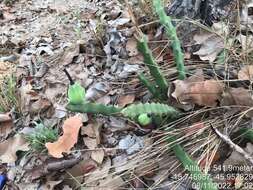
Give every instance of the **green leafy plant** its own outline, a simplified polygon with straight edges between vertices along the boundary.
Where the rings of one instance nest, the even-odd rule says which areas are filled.
[[[25,137],[29,143],[32,149],[32,150],[37,151],[45,151],[46,149],[45,144],[48,142],[53,142],[57,140],[58,138],[58,130],[51,128],[53,127],[47,127],[43,125],[45,124],[40,123],[36,123],[36,125],[33,132],[30,134],[25,136]]]

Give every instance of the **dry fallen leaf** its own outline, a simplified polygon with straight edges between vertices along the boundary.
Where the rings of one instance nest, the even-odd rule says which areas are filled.
[[[97,143],[96,139],[91,138],[87,137],[84,137],[83,140],[84,140],[84,144],[89,148],[87,149],[95,149],[97,147]]]
[[[253,99],[251,94],[249,90],[242,88],[230,88],[223,92],[222,96],[221,105],[226,106],[230,106],[234,105],[238,106],[237,109],[243,111],[241,110],[246,110],[253,106]],[[246,113],[247,116],[251,117],[253,116],[253,112],[252,110]],[[235,107],[234,109],[236,109]]]
[[[13,123],[12,119],[8,113],[6,114],[0,114],[0,136],[4,137],[5,138],[9,135],[12,130],[13,124]]]
[[[30,109],[30,113],[34,114],[39,113],[45,112],[50,106],[52,106],[51,102],[46,98],[40,97],[39,98],[39,99],[31,104]]]
[[[103,164],[102,163],[104,159],[104,155],[105,156],[104,150],[100,149],[101,150],[96,150],[92,151],[91,156],[91,158],[99,164]]]
[[[28,151],[29,149],[29,145],[22,136],[23,135],[18,134],[13,137],[1,143],[0,144],[0,160],[4,163],[12,163],[16,161],[17,159],[16,152],[19,151]]]
[[[63,157],[62,153],[64,152],[69,153],[71,148],[74,146],[78,139],[78,136],[79,130],[82,125],[82,118],[79,116],[74,116],[69,118],[64,122],[63,127],[63,134],[56,142],[52,143],[46,143],[45,146],[47,147],[49,154],[56,158],[60,158]]]
[[[91,123],[90,123],[86,126],[81,128],[81,134],[83,135],[87,135],[88,137],[95,138],[96,136],[93,126],[95,124]]]
[[[138,55],[139,52],[137,48],[137,42],[135,38],[132,38],[128,40],[126,44],[126,49],[128,52],[128,54],[131,58],[131,56],[135,56]]]
[[[234,105],[250,107],[253,106],[253,100],[251,95],[249,91],[249,90],[242,88],[228,88],[223,94],[222,105],[228,106],[230,105]]]
[[[192,54],[199,55],[201,60],[207,60],[211,62],[215,61],[215,60],[220,52],[224,49],[224,40],[221,36],[226,33],[227,33],[227,29],[224,24],[220,23],[214,23],[213,27],[212,27],[215,32],[203,31],[199,34],[196,34],[194,37],[195,42],[196,40],[196,44],[200,44],[201,45],[200,49],[196,52],[195,52]],[[215,34],[217,33],[221,35],[219,35]]]
[[[133,102],[135,99],[135,95],[134,94],[130,94],[128,95],[124,95],[120,96],[118,100],[118,104],[120,107],[124,107],[129,104],[133,103]]]
[[[199,73],[198,74],[198,75],[193,76],[183,81],[181,80],[177,80],[173,82],[175,86],[175,90],[172,94],[172,98],[173,97],[183,104],[192,103],[203,106],[207,106],[212,107],[217,105],[217,102],[220,98],[223,91],[223,85],[219,81],[213,80],[204,80],[203,74]]]
[[[109,158],[107,158],[102,164],[101,166],[97,168],[86,177],[85,176],[85,181],[88,186],[90,182],[91,183],[94,182],[94,179],[97,179],[98,181],[108,176],[108,174],[111,168],[111,159]]]
[[[82,44],[75,44],[66,51],[65,50],[63,57],[62,55],[62,59],[61,59],[63,63],[64,66],[65,64],[65,66],[70,64],[76,56],[78,56],[80,52],[80,45]]]
[[[244,66],[238,73],[238,79],[243,80],[251,80],[253,76],[253,65],[246,65],[248,66]]]
[[[84,175],[89,173],[96,169],[97,167],[97,166],[96,162],[91,159],[90,159],[89,155],[85,154],[83,160],[77,164],[75,165],[71,168],[66,170],[67,171],[64,177],[64,183],[69,185],[73,187],[76,186],[78,186],[77,181],[80,183],[83,183],[83,178],[79,176],[84,176]],[[75,177],[75,179],[72,178]]]

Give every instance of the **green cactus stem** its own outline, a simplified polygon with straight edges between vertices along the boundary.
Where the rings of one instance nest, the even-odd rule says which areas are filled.
[[[143,84],[149,91],[153,96],[154,97],[159,99],[162,98],[158,96],[160,95],[157,93],[157,88],[156,90],[155,84],[154,84],[146,78],[144,74],[142,73],[141,72],[138,76],[139,79]]]
[[[121,112],[123,115],[124,116],[134,120],[136,118],[140,115],[143,114],[151,114],[155,116],[169,116],[172,118],[176,118],[179,116],[179,112],[174,108],[165,104],[157,103],[146,103],[144,104],[141,103],[137,104],[133,104],[121,110]]]
[[[176,137],[173,136],[172,138],[171,136],[167,138],[167,142],[170,144],[172,143],[171,147],[174,153],[183,166],[190,174],[191,179],[198,185],[201,190],[218,190],[218,189],[215,183],[214,184],[208,175],[203,174],[197,163],[193,160],[190,157],[179,144],[175,143],[176,141]]]
[[[253,143],[253,129],[243,128],[242,127],[239,131],[239,135],[240,137],[245,139],[248,140]]]
[[[87,103],[75,105],[73,104],[69,104],[65,107],[69,110],[74,112],[87,113],[98,114],[109,115],[107,116],[118,114],[122,109],[115,106],[109,106],[101,104],[87,102]]]
[[[146,64],[149,69],[150,73],[154,79],[157,85],[159,90],[159,94],[161,94],[163,98],[163,99],[167,99],[167,96],[168,84],[165,77],[164,76],[161,72],[159,68],[159,65],[156,63],[151,51],[148,46],[147,39],[147,38],[144,34],[139,40],[137,45],[138,49],[143,55],[144,59],[144,63]]]
[[[176,63],[179,77],[179,79],[184,80],[186,77],[186,75],[184,63],[184,57],[182,51],[180,42],[177,36],[176,29],[173,25],[169,16],[167,16],[162,3],[161,0],[153,0],[153,6],[158,16],[159,16],[160,22],[165,28],[166,33],[169,39],[171,39],[173,52],[175,63]]]

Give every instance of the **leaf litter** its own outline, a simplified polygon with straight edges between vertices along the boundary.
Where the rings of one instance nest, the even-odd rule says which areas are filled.
[[[7,73],[14,72],[17,82],[17,92],[20,99],[21,115],[12,109],[10,113],[0,112],[1,140],[0,144],[1,160],[11,183],[16,184],[19,189],[72,189],[81,187],[94,189],[147,188],[164,186],[166,188],[174,186],[175,181],[173,177],[180,169],[175,171],[170,161],[175,159],[171,153],[166,153],[161,128],[155,128],[146,134],[138,125],[122,118],[85,114],[74,116],[65,109],[67,101],[66,94],[69,82],[63,71],[65,67],[73,78],[86,88],[86,99],[92,102],[117,105],[124,107],[133,103],[151,101],[150,96],[137,79],[136,73],[147,72],[143,66],[143,59],[136,47],[136,39],[133,21],[125,5],[115,1],[104,1],[84,2],[76,0],[63,3],[59,1],[29,1],[19,0],[9,7],[1,4],[3,15],[0,22],[2,27],[0,38],[0,78],[4,79]],[[171,60],[170,49],[166,44],[162,29],[146,21],[152,17],[144,14],[138,3],[131,0],[130,4],[138,21],[139,28],[150,37],[149,45],[158,59],[161,68],[173,86],[168,92],[169,102],[180,110],[189,105],[189,112],[182,110],[184,114],[191,117],[176,126],[176,130],[170,133],[186,135],[188,141],[192,140],[192,144],[185,145],[195,159],[201,162],[203,169],[217,162],[224,164],[234,157],[236,151],[228,149],[232,156],[225,155],[210,163],[216,140],[212,141],[208,139],[211,132],[207,120],[221,129],[225,128],[231,135],[242,125],[251,123],[252,91],[250,85],[252,75],[251,60],[246,54],[252,51],[252,34],[245,32],[231,35],[230,25],[223,22],[215,22],[208,30],[191,25],[191,32],[186,36],[191,39],[191,46],[181,34],[186,32],[180,28],[186,23],[178,24],[178,32],[188,58],[185,63],[189,72],[186,80],[176,80],[174,65]],[[31,153],[28,144],[23,137],[25,128],[29,134],[37,121],[50,124],[51,127],[58,129],[60,137],[56,142],[47,143],[48,153]],[[248,9],[253,6],[251,1],[241,9],[241,24],[242,31],[252,20]],[[230,54],[225,63],[217,67],[216,63],[224,49]],[[235,78],[231,77],[229,70],[230,66],[238,72]],[[236,186],[243,187],[244,181],[237,178]],[[187,190],[187,184],[183,181],[178,187]],[[233,164],[242,164],[243,157],[239,157]],[[153,10],[145,2],[145,13]],[[219,74],[221,70],[225,71],[223,77]],[[237,49],[232,49],[234,44],[238,45]],[[237,142],[244,148],[245,143]],[[156,160],[155,163],[150,164],[150,160]],[[247,143],[246,151],[251,147]],[[149,139],[152,143],[146,144]]]

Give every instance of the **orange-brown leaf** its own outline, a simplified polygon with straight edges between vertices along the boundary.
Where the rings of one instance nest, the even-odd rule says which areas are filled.
[[[195,75],[183,81],[179,80],[177,80],[173,82],[175,86],[175,90],[172,94],[173,97],[177,99],[180,103],[185,104],[192,103],[203,106],[207,106],[212,107],[217,105],[217,100],[219,100],[223,91],[223,85],[219,81],[213,80],[204,80],[203,73],[204,72],[198,71],[197,75]]]
[[[49,154],[56,158],[60,158],[63,157],[62,153],[64,152],[69,153],[71,148],[74,146],[78,139],[78,136],[79,130],[82,125],[82,118],[79,116],[73,116],[75,117],[71,117],[66,120],[63,125],[63,134],[56,142],[52,143],[46,143],[46,146],[48,150]]]

